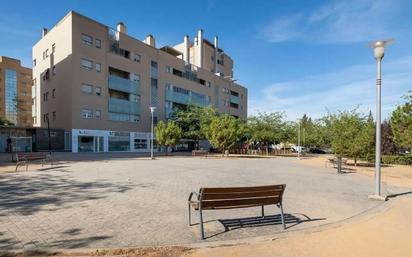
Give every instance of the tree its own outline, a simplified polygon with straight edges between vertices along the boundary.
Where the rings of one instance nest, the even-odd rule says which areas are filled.
[[[212,146],[218,149],[223,153],[227,150],[232,150],[236,148],[238,144],[245,134],[246,127],[244,123],[237,119],[232,116],[226,115],[219,116],[213,117],[208,127],[206,132],[206,136]]]
[[[373,156],[374,134],[374,127],[371,115],[367,118],[358,113],[356,110],[341,112],[337,115],[330,115],[331,123],[330,127],[331,129],[331,141],[332,151],[339,157],[349,157],[354,159],[356,166],[358,158],[364,158],[369,159]]]
[[[398,152],[398,148],[395,143],[394,140],[393,132],[392,131],[391,124],[390,120],[385,120],[382,124],[381,128],[382,132],[382,153],[385,155],[392,155],[397,153]]]
[[[265,147],[267,155],[268,153],[268,148],[270,144],[275,143],[280,143],[286,137],[284,133],[284,128],[285,124],[283,121],[283,114],[278,112],[268,113],[260,113],[256,116],[253,116],[248,119],[248,127],[251,135],[250,139],[260,145]]]
[[[406,101],[403,105],[397,106],[397,108],[393,111],[391,119],[391,124],[395,142],[401,147],[408,148],[412,148],[412,91],[409,91],[409,95],[403,96]]]
[[[159,144],[168,147],[173,147],[179,142],[182,137],[182,129],[173,121],[163,122],[165,121],[160,121],[155,128],[156,140]],[[167,148],[166,150],[166,154],[168,154]]]
[[[190,105],[183,109],[176,109],[173,114],[171,120],[175,121],[178,126],[182,129],[183,135],[182,137],[186,139],[190,139],[195,141],[198,147],[198,141],[205,138],[205,128],[209,125],[211,120],[216,114],[216,110],[211,107],[202,107]]]
[[[0,117],[0,125],[7,126],[11,126],[15,125],[14,123],[6,119]]]

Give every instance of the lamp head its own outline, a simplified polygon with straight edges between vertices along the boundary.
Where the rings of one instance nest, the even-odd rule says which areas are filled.
[[[149,107],[152,114],[153,114],[156,108],[157,107]]]
[[[373,49],[374,53],[375,59],[379,61],[380,60],[384,57],[385,47],[390,44],[395,40],[391,39],[387,39],[385,40],[380,40],[373,42],[369,44],[369,47]]]

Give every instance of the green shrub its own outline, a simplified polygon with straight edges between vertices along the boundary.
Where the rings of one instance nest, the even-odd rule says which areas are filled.
[[[407,155],[403,156],[399,155],[383,155],[382,158],[382,163],[387,164],[393,164],[408,165],[412,165],[412,155]]]

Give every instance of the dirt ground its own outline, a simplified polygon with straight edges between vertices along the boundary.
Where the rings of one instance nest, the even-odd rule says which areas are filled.
[[[382,165],[381,169],[382,175],[382,181],[387,184],[392,186],[407,187],[412,187],[412,166],[396,165]],[[352,160],[348,160],[348,165],[343,167],[345,172],[354,172],[371,177],[374,177],[375,171],[375,167],[366,167],[366,163],[359,163],[359,166],[355,167]],[[324,167],[328,159],[333,157],[329,155],[317,155],[319,156],[303,158],[300,160],[296,160],[296,161],[306,165],[321,167]],[[332,167],[332,164],[328,163],[328,167]]]

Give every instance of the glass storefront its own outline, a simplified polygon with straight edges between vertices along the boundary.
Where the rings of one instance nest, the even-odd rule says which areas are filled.
[[[108,140],[108,150],[111,151],[130,151],[130,134],[127,132],[110,132],[110,134]]]

